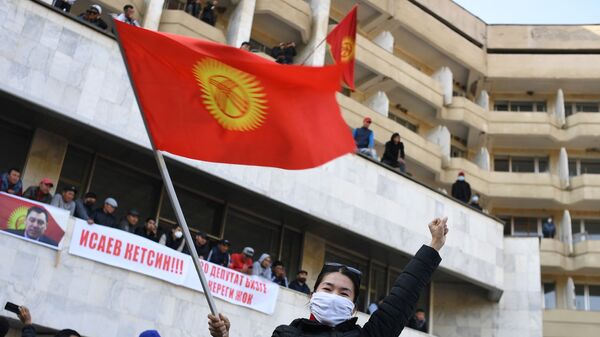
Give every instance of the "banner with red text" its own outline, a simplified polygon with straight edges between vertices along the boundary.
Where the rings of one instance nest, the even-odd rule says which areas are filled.
[[[69,253],[113,266],[140,273],[192,289],[199,291],[203,291],[198,277],[195,271],[191,257],[137,235],[123,231],[99,225],[88,225],[85,221],[76,220],[75,226],[69,249]],[[259,277],[246,275],[212,263],[201,261],[203,270],[207,278],[209,289],[215,297],[234,304],[250,308],[270,315],[274,312],[279,290],[279,285]]]
[[[65,233],[69,219],[69,212],[65,210],[52,206],[2,192],[0,195],[0,230],[4,233],[46,246],[51,248],[58,249]]]

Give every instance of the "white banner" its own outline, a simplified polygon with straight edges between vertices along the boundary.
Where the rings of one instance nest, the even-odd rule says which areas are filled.
[[[69,249],[69,253],[113,266],[140,273],[192,289],[199,291],[203,291],[190,256],[179,252],[134,234],[100,225],[88,225],[85,221],[76,220],[75,226]],[[246,275],[212,263],[201,261],[203,270],[207,278],[209,288],[213,296],[234,304],[246,307],[271,315],[274,311],[279,290],[279,285],[259,277]]]

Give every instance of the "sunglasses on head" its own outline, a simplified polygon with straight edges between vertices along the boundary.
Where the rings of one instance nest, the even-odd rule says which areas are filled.
[[[346,269],[350,272],[357,275],[358,277],[362,277],[362,273],[361,271],[357,269],[343,264],[330,262],[326,262],[324,265],[324,269],[330,270],[334,269],[336,270],[341,268],[345,268]]]

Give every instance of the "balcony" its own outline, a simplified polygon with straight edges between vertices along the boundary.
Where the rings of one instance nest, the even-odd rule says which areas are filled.
[[[224,34],[221,30],[206,23],[196,18],[182,10],[176,10],[164,9],[161,16],[159,28],[158,30],[164,32],[176,34],[213,41],[221,43],[226,43],[226,39]]]
[[[569,51],[588,50],[600,51],[600,37],[597,25],[489,25],[487,31],[487,45],[488,49],[503,50],[560,50],[567,54]]]
[[[312,16],[310,6],[307,1],[299,0],[283,0],[279,1],[261,0],[256,0],[255,15],[253,21],[253,29],[268,35],[273,40],[269,43],[274,46],[280,42],[294,41],[297,44],[306,43],[310,37],[312,21]]]
[[[573,244],[573,254],[569,255],[568,250],[568,246],[559,240],[549,239],[541,239],[540,256],[543,273],[556,274],[578,274],[580,273],[591,276],[600,276],[600,241],[592,240],[585,240]]]
[[[545,310],[543,313],[544,337],[596,337],[600,328],[600,312],[590,312],[571,310]]]

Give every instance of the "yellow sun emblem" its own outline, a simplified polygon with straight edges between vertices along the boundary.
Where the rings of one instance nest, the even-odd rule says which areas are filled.
[[[24,206],[19,206],[21,207],[18,207],[12,211],[8,218],[7,225],[7,229],[17,230],[21,230],[25,229],[25,219],[27,214],[28,208]]]
[[[355,43],[353,39],[349,36],[345,36],[342,40],[341,49],[341,59],[343,63],[345,63],[349,61],[354,57],[355,49]]]
[[[204,106],[223,128],[234,131],[250,131],[256,129],[262,125],[265,119],[267,104],[266,95],[258,79],[252,75],[235,68],[211,58],[202,58],[193,68],[194,75],[201,89]]]

